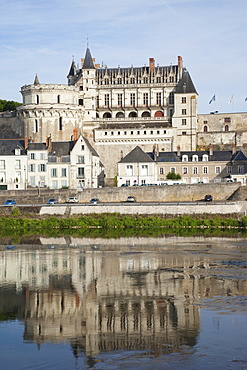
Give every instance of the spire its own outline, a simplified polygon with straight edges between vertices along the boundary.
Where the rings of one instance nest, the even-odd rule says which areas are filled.
[[[76,65],[74,61],[74,59],[72,62],[68,76],[75,76],[76,69]]]
[[[185,69],[184,68],[182,77],[180,80],[177,86],[176,92],[179,93],[192,93],[197,94],[197,92],[190,76],[187,70]]]
[[[36,74],[34,82],[34,85],[39,85],[40,84],[37,74]]]
[[[84,69],[95,69],[93,61],[91,54],[91,53],[88,47],[87,48],[84,61],[83,68]]]

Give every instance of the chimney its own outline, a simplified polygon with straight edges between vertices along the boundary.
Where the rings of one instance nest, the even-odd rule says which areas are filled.
[[[28,146],[28,138],[29,137],[25,136],[24,141],[24,149],[26,150]]]
[[[183,61],[181,56],[178,56],[178,71],[179,79],[183,78],[182,77],[183,69]]]
[[[209,155],[212,156],[213,154],[213,146],[211,143],[209,146]]]
[[[74,129],[73,132],[74,141],[75,143],[78,139],[78,129]]]
[[[155,63],[155,59],[153,58],[149,58],[149,66],[150,72],[154,73]]]
[[[179,145],[177,147],[177,156],[180,156],[181,154],[181,149]]]
[[[232,144],[232,154],[236,154],[236,144]]]
[[[52,146],[52,144],[51,135],[47,137],[46,138],[46,145],[48,148],[48,153],[51,152]]]

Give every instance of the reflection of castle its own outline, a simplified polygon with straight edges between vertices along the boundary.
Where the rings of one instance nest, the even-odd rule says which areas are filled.
[[[205,275],[201,279],[198,272],[202,268],[206,271],[210,265],[210,257],[204,258],[197,255],[183,254],[172,248],[157,247],[143,250],[141,245],[127,249],[123,253],[120,249],[93,247],[48,249],[44,247],[33,249],[0,250],[0,288],[16,285],[16,290],[25,293],[25,304],[22,315],[25,322],[24,339],[40,343],[50,341],[56,342],[70,340],[75,354],[84,351],[88,355],[94,355],[103,350],[131,349],[152,349],[157,352],[176,349],[181,344],[194,345],[198,334],[200,322],[199,309],[195,304],[200,297],[243,293],[245,288],[244,281],[229,280],[218,284],[217,278]]]

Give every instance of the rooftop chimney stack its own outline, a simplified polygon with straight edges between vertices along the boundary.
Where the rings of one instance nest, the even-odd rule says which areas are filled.
[[[181,149],[179,145],[177,147],[177,156],[180,156],[181,154]]]
[[[150,72],[154,73],[155,65],[155,59],[153,58],[149,58],[149,66]]]
[[[213,154],[213,146],[214,145],[210,144],[209,149],[209,155],[212,156]]]
[[[183,71],[183,61],[181,56],[178,56],[178,71],[179,79],[183,78],[182,77]]]
[[[236,144],[232,144],[232,154],[236,154]]]

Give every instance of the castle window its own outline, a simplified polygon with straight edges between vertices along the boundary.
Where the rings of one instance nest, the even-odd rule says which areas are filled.
[[[85,147],[84,145],[81,145],[81,150],[84,151]]]
[[[182,115],[186,115],[187,114],[186,109],[182,109]]]
[[[175,82],[174,81],[174,77],[172,76],[170,76],[169,81],[171,83]]]
[[[122,134],[120,133],[122,132],[118,131],[118,135]]]
[[[124,135],[127,135],[127,131],[124,131]]]
[[[83,86],[81,85],[79,89],[81,90],[79,91],[83,91]]]
[[[135,78],[131,77],[130,80],[130,82],[131,84],[135,84]]]
[[[161,104],[161,92],[157,92],[159,93],[156,93],[156,104],[160,106]]]
[[[131,131],[130,134],[133,135],[133,131]]]
[[[216,166],[215,168],[215,172],[216,174],[220,174],[221,170],[221,167],[220,166]]]
[[[122,78],[117,78],[117,82],[118,84],[122,84]]]
[[[156,83],[161,83],[161,77],[159,76],[157,77],[156,78]]]
[[[203,172],[204,174],[208,174],[208,167],[203,167]]]
[[[186,119],[182,119],[182,125],[186,125],[187,122]]]
[[[230,174],[232,173],[232,166],[227,166],[227,173]]]
[[[195,160],[197,163],[198,159],[198,155],[193,155],[192,158],[193,163]]]
[[[144,131],[143,134],[146,135],[146,131]]]
[[[186,97],[182,97],[181,101],[184,105],[186,102]]]
[[[160,132],[161,131],[157,130],[157,134],[160,134]]]
[[[207,124],[209,122],[206,120],[202,123]]]
[[[225,119],[224,117],[224,123],[230,123],[231,122],[231,118],[230,117],[226,117]]]
[[[151,129],[150,134],[153,134],[153,130],[152,131]]]
[[[39,95],[36,95],[36,103],[39,104]]]
[[[107,77],[105,80],[105,85],[109,85],[109,79]]]
[[[121,93],[119,94],[117,94],[118,104],[120,106],[122,106],[122,102],[123,94]]]
[[[188,172],[188,167],[183,167],[183,174],[187,174]]]
[[[164,130],[164,134],[166,134],[166,130]]]
[[[162,174],[163,176],[164,172],[164,168],[162,166],[159,170],[159,174]]]
[[[148,82],[148,77],[144,77],[143,79],[143,83],[147,84]]]
[[[239,165],[238,168],[238,173],[240,174],[244,173],[244,165]]]
[[[60,95],[58,95],[57,98],[57,103],[60,103]]]
[[[104,99],[105,103],[105,107],[106,105],[108,108],[109,104],[109,94],[105,94]]]
[[[106,112],[103,114],[103,118],[111,118],[111,113],[110,112]]]
[[[114,135],[114,133],[115,132],[111,131],[111,135]]]
[[[135,106],[135,93],[131,93],[130,96],[130,104],[133,106]]]
[[[140,131],[137,131],[137,135],[140,135]]]
[[[193,167],[193,174],[198,174],[198,167]]]
[[[78,101],[79,105],[81,105],[82,107],[83,103],[83,99],[79,99],[79,103]]]
[[[59,117],[59,131],[62,131],[63,127],[62,121],[62,117]]]
[[[143,103],[144,105],[148,105],[148,93],[143,93]]]
[[[185,132],[184,130],[182,133],[183,136],[187,134],[186,130]]]
[[[203,128],[203,132],[208,132],[208,126],[206,124]]]
[[[229,130],[229,125],[225,125],[224,130],[226,132],[230,131]]]
[[[39,120],[35,119],[35,131],[37,134],[38,130],[38,121]]]
[[[105,132],[104,135],[107,136],[107,132]]]

